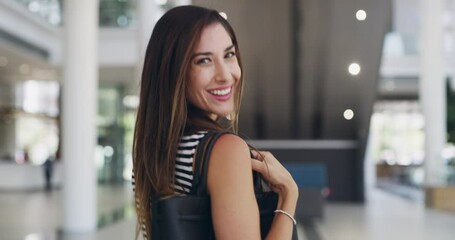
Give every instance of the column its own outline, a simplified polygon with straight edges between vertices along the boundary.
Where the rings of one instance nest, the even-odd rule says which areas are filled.
[[[442,158],[441,153],[446,143],[446,103],[445,80],[443,56],[443,28],[442,21],[443,5],[444,1],[440,0],[421,0],[421,14],[422,12],[421,25],[420,56],[421,60],[420,87],[420,98],[421,104],[425,118],[425,161],[424,165],[425,173],[425,186],[427,187],[440,185],[444,182],[443,178],[446,167]]]
[[[63,204],[63,231],[70,233],[82,233],[96,231],[97,223],[96,171],[94,161],[96,141],[97,94],[98,80],[98,1],[88,0],[65,0],[64,5],[64,16],[65,38],[64,50],[65,55],[64,70],[64,79],[62,95],[63,99],[62,114],[62,158],[64,167]]]
[[[0,160],[6,156],[15,159],[16,143],[16,118],[11,115],[7,114],[0,114]],[[2,94],[0,94],[0,109],[4,108],[5,110],[12,109],[19,106],[17,103],[17,90],[15,90],[20,88],[14,86],[14,84],[2,84],[0,87]]]
[[[145,51],[147,47],[149,41],[154,27],[157,21],[162,15],[163,13],[159,5],[157,5],[155,0],[137,0],[138,20],[138,30],[139,38],[138,36],[139,44],[139,69],[142,69],[142,66],[145,55]]]
[[[137,21],[138,25],[137,32],[137,45],[138,57],[136,71],[137,71],[135,80],[137,81],[130,86],[129,92],[139,95],[139,91],[144,61],[146,49],[152,33],[154,27],[157,21],[161,16],[162,12],[161,8],[157,5],[155,0],[137,0]]]

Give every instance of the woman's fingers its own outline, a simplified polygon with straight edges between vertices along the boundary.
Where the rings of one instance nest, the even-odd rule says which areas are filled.
[[[254,150],[250,150],[251,156],[251,158],[256,159],[258,159],[258,155],[259,155],[258,151]]]
[[[252,158],[257,159],[255,160],[263,161],[265,157],[264,156],[264,152],[260,151],[252,150],[250,151],[251,153]]]
[[[253,170],[258,172],[262,174],[264,173],[264,170],[265,166],[264,162],[254,159],[251,159],[252,167]]]

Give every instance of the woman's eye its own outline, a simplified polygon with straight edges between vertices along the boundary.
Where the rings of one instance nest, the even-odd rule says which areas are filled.
[[[235,52],[231,51],[233,52],[230,52],[226,53],[225,58],[231,58],[235,57]]]
[[[202,59],[198,59],[196,62],[196,64],[205,64],[210,62],[210,59],[208,58],[200,58]]]

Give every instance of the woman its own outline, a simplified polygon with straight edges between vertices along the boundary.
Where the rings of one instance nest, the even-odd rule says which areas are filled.
[[[216,11],[194,6],[182,6],[170,10],[157,22],[147,48],[141,84],[140,98],[134,140],[134,172],[138,219],[143,225],[146,235],[150,235],[150,199],[158,195],[163,196],[188,193],[192,185],[193,159],[196,147],[207,131],[220,131],[228,129],[236,133],[242,86],[242,67],[237,40],[231,25]],[[253,187],[252,171],[258,171],[279,196],[277,209],[286,212],[276,214],[266,239],[291,239],[293,227],[292,216],[295,211],[298,193],[297,186],[289,173],[270,153],[254,152],[254,157],[260,160],[250,158],[250,150],[244,140],[234,134],[224,134],[216,143],[210,156],[208,172],[208,191],[211,200],[212,220],[215,233],[217,239],[260,239],[259,215]]]

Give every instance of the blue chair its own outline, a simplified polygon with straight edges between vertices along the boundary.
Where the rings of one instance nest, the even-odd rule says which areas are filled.
[[[324,164],[294,163],[284,163],[283,166],[290,172],[299,188],[299,198],[296,213],[296,218],[302,221],[315,218],[323,218],[323,208],[325,200],[325,196],[327,191],[327,178],[326,167]]]

